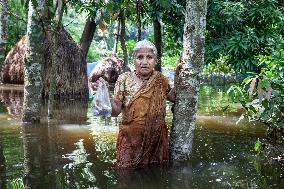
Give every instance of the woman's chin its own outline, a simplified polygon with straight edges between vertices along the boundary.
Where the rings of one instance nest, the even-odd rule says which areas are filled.
[[[147,76],[152,74],[152,70],[146,69],[141,69],[139,73],[141,76]]]

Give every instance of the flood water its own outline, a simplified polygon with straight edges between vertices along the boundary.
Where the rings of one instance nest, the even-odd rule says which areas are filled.
[[[63,102],[56,106],[55,119],[49,122],[46,117],[47,113],[46,107],[42,109],[42,119],[40,125],[32,126],[21,126],[20,120],[23,98],[23,92],[21,87],[0,87],[0,188],[60,189],[79,188],[110,189],[114,188],[125,189],[187,189],[198,188],[202,189],[217,188],[284,188],[284,167],[277,164],[271,164],[264,158],[257,155],[254,150],[254,144],[257,139],[264,137],[265,127],[259,124],[243,120],[236,124],[242,112],[239,105],[229,106],[224,87],[217,87],[203,86],[199,98],[199,108],[197,120],[197,125],[194,135],[192,159],[187,162],[176,163],[168,167],[153,167],[136,170],[122,170],[118,171],[114,169],[115,159],[115,147],[119,118],[92,117],[92,111],[87,102],[77,102],[73,101]],[[168,126],[171,125],[171,115],[170,110],[167,117]]]

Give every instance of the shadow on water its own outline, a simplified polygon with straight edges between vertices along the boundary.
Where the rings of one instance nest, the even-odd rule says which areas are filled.
[[[49,122],[47,118],[47,108],[43,105],[41,125],[21,127],[20,118],[22,106],[22,91],[18,89],[1,90],[0,117],[0,189],[8,188],[55,189],[90,188],[109,189],[113,188],[126,189],[177,189],[206,188],[284,188],[283,176],[284,170],[282,166],[269,164],[265,160],[258,157],[253,150],[254,142],[259,138],[264,136],[265,127],[257,123],[251,123],[243,119],[237,126],[236,122],[242,111],[239,106],[227,107],[229,103],[223,89],[204,86],[201,90],[197,120],[197,126],[193,143],[193,155],[190,161],[165,167],[152,167],[135,170],[114,170],[115,158],[115,148],[119,118],[93,117],[89,102],[64,101],[55,105],[55,118]],[[171,120],[170,112],[166,120]]]

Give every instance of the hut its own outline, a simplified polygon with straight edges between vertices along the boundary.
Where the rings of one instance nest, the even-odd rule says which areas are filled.
[[[14,84],[22,84],[24,83],[23,64],[25,54],[27,45],[27,40],[25,35],[9,52],[6,57],[2,67],[1,74],[1,80],[3,83]]]
[[[70,99],[71,98],[87,98],[88,93],[87,70],[87,66],[85,58],[82,53],[80,46],[76,43],[74,41],[68,32],[63,28],[59,33],[59,41],[58,48],[56,53],[60,60],[60,63],[57,65],[56,92],[55,94],[56,98]],[[14,84],[24,84],[23,66],[27,43],[25,35],[11,50],[8,54],[6,58],[2,67],[1,74],[1,78],[3,83]],[[51,32],[47,32],[47,34],[44,40],[44,57],[42,73],[43,82],[42,95],[43,98],[48,98],[50,77],[51,66],[52,38]]]
[[[114,84],[121,73],[122,71],[122,67],[123,63],[122,59],[121,59],[114,55],[112,55],[112,56],[104,58],[95,66],[89,75],[88,80],[89,82],[93,82],[97,81],[100,77],[102,77],[111,84]]]

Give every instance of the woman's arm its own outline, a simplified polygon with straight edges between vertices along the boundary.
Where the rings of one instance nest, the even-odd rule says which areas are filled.
[[[179,60],[179,62],[176,67],[175,70],[174,85],[174,86],[167,95],[167,100],[168,100],[174,103],[176,99],[176,87],[178,78],[182,67],[181,60]]]
[[[122,102],[119,100],[115,98],[112,98],[111,101],[112,110],[112,114],[110,114],[114,117],[116,117],[121,113],[122,107]]]
[[[175,89],[175,87],[173,87],[167,95],[167,100],[169,100],[169,101],[174,103],[176,98]]]

